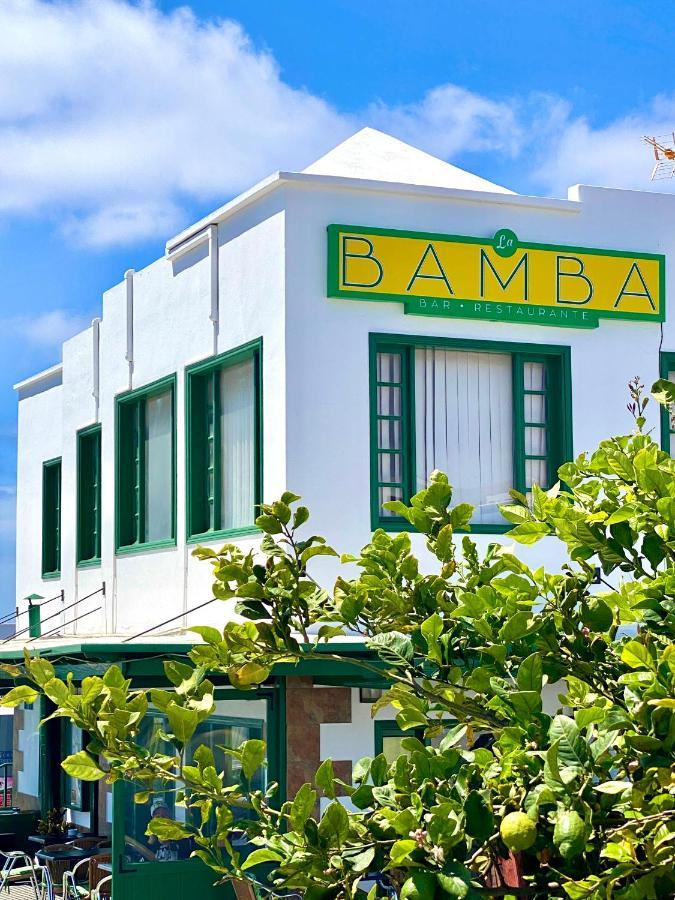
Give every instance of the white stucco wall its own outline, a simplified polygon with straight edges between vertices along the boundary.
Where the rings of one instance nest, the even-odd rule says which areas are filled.
[[[297,190],[289,199],[287,215],[287,332],[288,487],[303,496],[313,515],[312,529],[327,536],[339,551],[354,552],[370,539],[370,511],[368,334],[385,333],[551,344],[571,347],[574,453],[593,448],[609,434],[631,432],[633,423],[626,409],[628,380],[638,373],[648,388],[658,376],[661,328],[658,323],[601,320],[596,330],[404,315],[403,304],[326,298],[326,227],[333,223],[491,237],[500,227],[512,228],[523,241],[663,253],[667,254],[666,273],[675,250],[675,237],[664,225],[675,210],[675,199],[671,196],[583,187],[571,192],[576,201],[555,209],[522,206],[523,198],[486,195],[478,202],[460,198],[424,199],[403,194],[377,195],[363,190]],[[556,567],[562,559],[562,548],[553,538],[519,551],[527,561]],[[663,327],[663,350],[675,350],[675,323],[670,315]],[[648,423],[659,433],[658,410],[653,402],[648,409]],[[421,558],[429,560],[422,536],[413,536],[413,545]],[[320,560],[325,577],[337,572],[337,565],[330,560]],[[671,309],[675,297],[666,275],[666,307]],[[504,537],[477,535],[479,546]]]
[[[64,344],[62,384],[41,392],[27,391],[20,400],[17,541],[17,597],[33,592],[51,596],[63,587],[66,605],[77,600],[76,615],[100,605],[101,597],[79,600],[106,582],[104,608],[65,629],[81,635],[97,632],[132,634],[205,601],[210,595],[210,566],[193,559],[185,538],[185,490],[184,368],[192,362],[263,337],[264,498],[270,501],[287,488],[300,493],[312,512],[312,531],[324,534],[340,551],[356,551],[370,538],[368,335],[373,332],[555,344],[571,347],[574,451],[592,449],[602,437],[632,428],[626,408],[626,382],[637,373],[648,387],[658,374],[659,348],[675,351],[675,324],[669,316],[663,327],[652,323],[602,320],[596,330],[406,316],[401,304],[326,299],[326,225],[338,223],[483,236],[509,226],[524,241],[666,253],[668,272],[675,242],[667,227],[675,202],[672,196],[581,187],[572,191],[570,201],[555,204],[498,194],[467,195],[461,192],[439,195],[331,184],[328,178],[321,184],[291,184],[276,189],[219,224],[219,327],[216,334],[210,319],[210,262],[206,242],[176,259],[162,258],[134,275],[133,366],[127,362],[126,287],[124,281],[104,293],[100,335],[100,392],[98,409],[93,396],[93,334],[91,328]],[[177,547],[116,556],[114,552],[114,414],[116,394],[177,373]],[[95,421],[102,423],[102,566],[75,570],[75,433]],[[63,455],[62,578],[57,582],[43,582],[40,575],[42,462]],[[562,550],[552,539],[520,552],[529,562],[558,566]],[[223,605],[216,603],[192,617],[191,622],[222,621]],[[315,560],[314,571],[329,584],[337,571],[334,561]],[[414,536],[414,546],[426,566],[430,564],[422,538]],[[648,410],[649,424],[658,429],[658,412],[653,403]],[[478,535],[479,545],[504,538]],[[672,306],[672,291],[667,281],[666,307]],[[256,540],[247,537],[239,542],[248,549]]]

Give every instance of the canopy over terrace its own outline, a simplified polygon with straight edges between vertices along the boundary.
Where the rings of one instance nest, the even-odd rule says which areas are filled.
[[[179,818],[187,812],[175,804],[172,794],[158,785],[153,804],[134,804],[134,784],[125,782],[84,784],[65,777],[59,763],[65,756],[82,748],[87,739],[63,719],[53,719],[38,729],[38,723],[53,707],[44,697],[31,711],[16,710],[23,717],[24,746],[28,746],[26,734],[33,734],[36,753],[29,764],[39,770],[39,801],[43,812],[55,806],[68,807],[70,820],[94,833],[112,835],[113,890],[118,900],[145,900],[156,895],[178,900],[188,896],[221,897],[224,890],[212,888],[213,874],[198,860],[189,858],[189,848],[165,848],[149,847],[146,829],[150,815],[159,814]],[[260,775],[261,787],[275,780],[279,785],[279,803],[314,772],[320,760],[301,759],[304,750],[315,743],[319,754],[320,709],[348,706],[354,688],[386,686],[385,677],[366,676],[358,661],[375,662],[374,656],[357,637],[319,648],[320,657],[278,666],[263,685],[245,692],[232,689],[226,674],[209,675],[215,686],[215,712],[194,737],[195,746],[202,742],[217,750],[219,746],[236,746],[252,736],[267,741],[267,767]],[[111,664],[117,665],[136,688],[168,687],[163,664],[170,659],[185,661],[189,649],[201,639],[184,629],[135,639],[111,641],[107,636],[87,636],[86,640],[64,635],[7,642],[0,650],[0,662],[21,662],[25,646],[31,654],[49,659],[62,679],[71,672],[76,685],[87,676],[102,675]],[[157,729],[166,730],[160,711],[151,709],[138,740],[152,747],[157,741]],[[0,693],[9,690],[16,682],[6,673],[0,673]],[[231,777],[237,781],[236,765],[224,758],[221,765],[232,767]],[[138,856],[138,848],[151,851],[150,857]],[[361,715],[370,718],[369,707],[364,704]],[[331,716],[323,721],[343,721]],[[19,760],[25,771],[28,760]],[[310,691],[321,699],[309,699]],[[195,752],[191,744],[185,753]]]

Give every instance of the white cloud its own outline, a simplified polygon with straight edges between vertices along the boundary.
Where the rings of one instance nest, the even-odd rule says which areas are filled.
[[[159,233],[179,220],[184,199],[223,199],[280,167],[305,165],[352,130],[348,121],[322,100],[286,86],[271,55],[255,49],[238,24],[228,21],[204,23],[185,8],[166,15],[149,3],[137,5],[119,0],[4,0],[0,5],[0,212],[64,215],[66,231],[93,244],[133,241]]]
[[[255,47],[237,22],[204,20],[185,8],[166,14],[148,0],[0,0],[0,216],[48,216],[70,240],[90,246],[130,243],[168,234],[187,224],[194,203],[216,205],[278,168],[300,169],[363,124],[376,126],[448,160],[457,158],[486,178],[496,169],[507,186],[565,196],[568,185],[582,181],[621,187],[649,188],[650,160],[640,134],[669,130],[675,118],[675,100],[657,97],[648,108],[599,127],[576,115],[562,98],[538,94],[495,100],[450,83],[437,86],[415,103],[397,106],[376,102],[350,117],[310,93],[287,86],[272,55]],[[675,184],[658,182],[657,189],[675,188]]]
[[[4,340],[15,338],[22,338],[32,346],[43,349],[60,349],[63,342],[84,329],[89,323],[91,319],[67,310],[58,309],[32,316],[17,316],[0,319],[0,329]]]
[[[444,84],[431,90],[417,103],[394,107],[379,103],[371,105],[365,115],[371,125],[393,132],[402,139],[421,147],[439,157],[448,159],[468,150],[478,152],[501,152],[515,158],[521,149],[526,136],[519,121],[515,104],[494,101],[453,84]]]

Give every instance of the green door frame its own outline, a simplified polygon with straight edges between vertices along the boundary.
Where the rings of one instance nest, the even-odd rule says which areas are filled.
[[[227,886],[214,887],[215,876],[200,859],[192,859],[162,862],[151,861],[135,864],[124,864],[124,782],[117,782],[113,785],[112,840],[113,874],[112,890],[116,900],[187,900],[194,895],[207,900],[231,896],[231,888]],[[285,741],[285,695],[283,678],[271,685],[254,691],[241,691],[226,689],[216,689],[215,699],[250,700],[266,699],[267,705],[268,781],[276,781],[279,785],[278,803],[285,801],[286,746]],[[170,875],[170,888],[166,879],[158,876]]]

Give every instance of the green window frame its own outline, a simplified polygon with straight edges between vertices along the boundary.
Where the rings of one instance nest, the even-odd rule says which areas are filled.
[[[62,465],[61,456],[47,461],[43,463],[42,483],[42,579],[54,579],[60,577],[61,565],[61,493]]]
[[[513,434],[513,487],[524,494],[529,490],[528,469],[544,460],[549,480],[552,484],[559,465],[572,457],[571,351],[567,345],[534,345],[510,342],[403,335],[370,334],[370,422],[371,528],[391,531],[412,530],[412,526],[401,517],[384,514],[380,504],[386,499],[403,499],[406,503],[415,492],[416,465],[415,414],[415,350],[425,348],[509,354],[512,362]],[[547,413],[545,423],[529,421],[526,415],[527,399],[545,394]],[[541,390],[525,384],[526,363],[542,363],[546,372],[546,387]],[[526,437],[540,427],[546,430],[546,454],[542,456],[526,451]],[[470,530],[475,533],[503,533],[513,526],[505,523],[473,523]],[[393,409],[384,405],[392,400],[385,400],[388,388],[396,388],[399,400]],[[388,354],[387,365],[379,365],[380,354]],[[383,477],[382,458],[386,458],[388,478]],[[392,429],[397,436],[396,442],[391,439]],[[392,450],[392,443],[400,445]]]
[[[414,737],[423,742],[424,742],[424,729],[416,728],[410,730],[404,731],[400,728],[395,720],[389,720],[383,719],[374,721],[374,755],[376,756],[384,752],[384,742],[386,738],[397,738],[399,741],[405,737]]]
[[[100,564],[101,556],[101,426],[97,424],[81,430],[77,433],[77,511],[76,564],[81,568]]]
[[[167,548],[176,546],[176,377],[175,373],[140,388],[117,395],[115,407],[115,548],[118,555],[149,550]],[[145,441],[148,402],[167,392],[170,394],[171,421],[170,488],[170,522],[169,533],[166,537],[148,540],[146,530],[146,503],[148,488],[146,472],[146,460]]]
[[[660,406],[661,432],[661,446],[663,450],[671,454],[675,448],[675,421],[666,406]],[[659,369],[660,378],[671,380],[675,380],[669,378],[670,373],[675,373],[675,352],[669,351],[660,352]]]
[[[263,442],[262,437],[262,338],[187,367],[185,374],[186,418],[186,534],[189,543],[255,533],[256,508],[262,501]],[[253,499],[250,522],[236,527],[224,527],[221,506],[222,487],[221,480],[223,455],[226,451],[221,432],[221,373],[225,370],[248,361],[252,361],[253,377],[253,478],[252,493]]]

